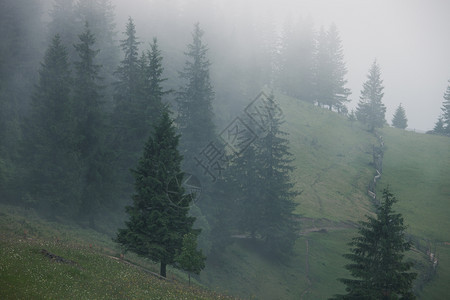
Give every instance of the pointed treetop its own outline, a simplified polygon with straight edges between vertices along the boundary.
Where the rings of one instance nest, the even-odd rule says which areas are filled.
[[[392,121],[392,126],[396,127],[394,128],[406,129],[407,125],[407,120],[405,111],[401,103],[400,104],[397,108]]]

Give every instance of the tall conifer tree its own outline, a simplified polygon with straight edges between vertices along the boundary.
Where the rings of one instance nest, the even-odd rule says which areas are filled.
[[[142,73],[139,69],[139,43],[136,33],[135,25],[133,20],[129,18],[126,26],[125,35],[125,39],[121,41],[121,46],[124,56],[116,72],[118,80],[115,84],[115,92],[114,97],[115,107],[112,116],[113,144],[112,148],[115,150],[117,159],[115,167],[118,173],[118,182],[117,186],[121,191],[118,193],[123,197],[130,193],[133,180],[128,171],[131,166],[135,165],[138,159],[146,138],[150,132],[150,128],[146,122],[144,127],[142,123],[143,119],[142,102],[141,100],[143,92],[140,88]]]
[[[255,142],[256,152],[256,161],[260,163],[259,174],[259,198],[261,210],[260,220],[265,221],[258,225],[258,230],[267,245],[269,250],[279,254],[291,253],[297,234],[296,230],[298,225],[294,219],[294,212],[296,205],[293,198],[298,194],[294,189],[294,185],[290,180],[290,173],[294,168],[292,165],[293,158],[289,150],[289,140],[285,138],[288,134],[282,130],[281,126],[284,122],[277,110],[273,95],[270,95],[267,102],[265,118],[267,122],[266,127],[267,131],[266,135]]]
[[[162,55],[155,38],[149,51],[145,51],[139,56],[139,42],[136,36],[136,29],[133,20],[130,18],[127,24],[125,35],[126,38],[121,42],[122,49],[124,53],[124,57],[116,73],[119,79],[116,85],[115,101],[116,105],[113,115],[114,141],[118,159],[117,164],[117,168],[119,172],[119,179],[122,183],[122,190],[125,194],[129,193],[132,182],[132,178],[127,175],[129,167],[138,161],[140,150],[145,143],[147,137],[160,117],[163,110],[163,96],[170,92],[163,89],[162,83],[167,80],[163,77]]]
[[[290,28],[286,28],[284,34],[281,55],[281,67],[279,79],[279,85],[282,90],[289,95],[295,97],[304,101],[313,102],[314,96],[314,88],[313,75],[315,50],[315,38],[312,21],[309,19],[301,22]]]
[[[120,229],[115,240],[126,248],[125,249],[159,262],[161,266],[160,271],[161,276],[166,276],[166,266],[175,262],[176,254],[182,249],[183,235],[190,233],[199,234],[192,229],[195,218],[188,216],[189,207],[192,197],[186,194],[183,188],[179,183],[183,182],[183,174],[180,168],[182,157],[178,151],[178,136],[167,111],[165,111],[160,121],[154,129],[154,133],[149,139],[145,146],[143,155],[140,159],[137,167],[133,172],[135,179],[135,192],[132,205],[126,208],[129,218],[124,229]]]
[[[87,22],[83,33],[79,35],[79,43],[74,45],[79,57],[77,62],[75,62],[74,99],[74,113],[77,123],[77,128],[80,139],[78,147],[82,157],[88,157],[96,147],[99,139],[99,131],[102,124],[101,110],[102,100],[100,80],[99,73],[101,66],[95,63],[95,59],[100,50],[93,50],[95,43],[95,38],[90,29]]]
[[[294,185],[290,180],[290,173],[294,168],[292,164],[293,159],[289,149],[289,140],[285,138],[288,134],[281,129],[283,123],[282,116],[274,100],[274,96],[270,95],[266,100],[263,115],[265,131],[263,135],[247,148],[240,158],[235,161],[231,167],[234,189],[238,190],[236,197],[236,209],[235,213],[237,220],[238,228],[254,238],[262,239],[269,251],[281,255],[290,253],[297,236],[298,223],[295,221],[294,212],[296,206],[294,199],[297,193],[294,189]]]
[[[343,255],[352,262],[345,267],[355,279],[340,279],[346,286],[347,295],[338,295],[336,299],[413,299],[415,298],[411,291],[412,286],[412,282],[417,275],[416,273],[408,272],[412,266],[412,262],[404,262],[404,253],[411,248],[410,242],[406,241],[405,234],[406,227],[403,223],[403,219],[402,215],[393,211],[392,207],[397,201],[395,197],[388,189],[384,189],[382,202],[378,209],[376,217],[369,216],[368,221],[362,222],[359,231],[359,236],[354,238],[350,244],[352,253]]]
[[[119,57],[119,52],[116,43],[115,18],[114,7],[111,0],[78,0],[78,1],[74,8],[75,13],[77,16],[79,21],[84,22],[88,22],[92,32],[96,38],[96,43],[102,51],[97,55],[97,59],[106,71],[101,73],[102,77],[108,73],[113,73],[113,69]]]
[[[406,114],[404,109],[400,104],[396,110],[392,122],[392,126],[402,129],[406,129],[407,125],[407,121]]]
[[[444,98],[442,110],[442,119],[444,124],[443,129],[443,134],[450,136],[450,79],[449,81],[449,85],[448,85],[445,93],[444,94]]]
[[[23,190],[20,180],[23,176],[18,166],[21,162],[20,147],[22,140],[21,124],[23,115],[28,112],[30,97],[37,79],[37,74],[36,70],[43,55],[42,43],[44,28],[41,18],[44,11],[42,1],[28,1],[2,0],[0,6],[0,130],[0,200],[16,202],[21,198],[20,194]]]
[[[367,81],[363,85],[363,89],[361,92],[360,100],[356,111],[356,115],[358,120],[368,125],[370,132],[377,128],[383,127],[385,123],[385,116],[386,108],[382,102],[382,99],[384,95],[383,90],[384,88],[380,68],[375,59],[372,65],[367,76]]]
[[[67,47],[68,57],[68,61],[72,63],[77,60],[77,54],[75,50],[71,45],[77,40],[77,36],[81,30],[83,26],[79,26],[77,15],[75,9],[76,4],[76,0],[55,0],[52,7],[50,11],[50,20],[48,24],[48,39],[51,40],[57,33],[60,37],[61,43]]]
[[[349,89],[345,87],[347,83],[345,77],[347,73],[341,40],[336,26],[332,24],[327,32],[322,27],[318,37],[315,71],[314,73],[316,89],[315,96],[319,105],[324,105],[328,106],[330,110],[334,107],[338,112],[342,112],[346,111],[345,103],[349,101],[348,97],[351,93]]]
[[[81,201],[79,210],[80,216],[88,219],[91,227],[95,226],[94,220],[101,207],[107,200],[109,191],[111,187],[109,183],[111,180],[108,159],[111,159],[108,154],[105,147],[105,140],[106,132],[105,119],[103,111],[103,99],[101,81],[99,74],[101,66],[96,63],[96,57],[100,50],[94,50],[96,40],[87,23],[86,22],[84,32],[79,35],[79,43],[74,45],[79,57],[78,62],[75,62],[75,70],[73,112],[76,122],[76,150],[79,154],[83,176],[83,185],[81,193]]]
[[[230,219],[233,217],[231,224],[235,224],[238,230],[248,233],[252,238],[256,238],[259,233],[260,226],[264,221],[262,217],[263,205],[264,204],[261,200],[261,186],[263,185],[260,179],[260,164],[257,160],[257,149],[255,145],[251,144],[242,155],[235,159],[229,167],[227,171],[227,183],[230,185],[228,189],[230,196],[234,198],[235,203],[231,207]]]
[[[345,77],[347,73],[347,69],[345,64],[344,57],[342,42],[339,33],[335,24],[332,24],[327,34],[328,38],[328,45],[329,49],[331,66],[332,78],[333,78],[332,85],[332,89],[333,93],[332,98],[332,107],[333,107],[340,112],[346,111],[345,104],[349,101],[348,96],[351,94],[350,89],[345,87],[347,83]]]
[[[210,80],[209,69],[210,63],[207,56],[208,47],[202,41],[203,32],[200,28],[198,22],[194,27],[192,43],[187,46],[187,51],[185,54],[187,58],[184,69],[180,74],[181,78],[185,80],[186,84],[179,92],[177,100],[178,106],[178,114],[177,123],[179,127],[181,135],[181,147],[185,162],[186,170],[193,172],[195,168],[194,156],[198,154],[214,137],[214,128],[212,102],[214,98],[214,94]]]
[[[434,127],[432,131],[428,132],[429,133],[443,135],[445,134],[445,126],[442,115],[441,117],[440,115],[437,122],[436,122]]]
[[[171,93],[173,91],[164,89],[163,84],[168,79],[163,77],[164,69],[162,63],[163,58],[156,38],[154,38],[149,51],[148,49],[144,55],[147,62],[143,67],[142,86],[143,84],[142,90],[144,93],[144,105],[142,108],[145,112],[145,118],[150,125],[153,125],[160,116],[163,109],[163,97],[166,95]]]
[[[27,124],[25,142],[25,162],[29,171],[27,182],[31,196],[40,202],[41,206],[52,209],[52,213],[66,213],[70,214],[77,211],[78,205],[80,182],[78,163],[78,155],[75,149],[75,124],[73,116],[71,93],[72,80],[66,48],[62,44],[60,36],[56,35],[46,52],[39,74],[39,80],[32,98],[31,114]]]

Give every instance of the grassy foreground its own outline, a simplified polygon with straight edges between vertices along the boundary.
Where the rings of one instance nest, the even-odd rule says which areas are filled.
[[[140,266],[133,265],[116,257],[118,253],[110,239],[103,235],[89,230],[47,222],[40,219],[31,211],[27,211],[1,205],[0,212],[0,299],[7,299],[230,299],[230,297],[214,293],[198,287],[188,287],[181,273],[174,270],[169,270],[168,280],[163,280],[148,272],[157,271],[157,266],[144,259],[131,256],[131,260]],[[54,257],[50,257],[47,253],[51,253]]]

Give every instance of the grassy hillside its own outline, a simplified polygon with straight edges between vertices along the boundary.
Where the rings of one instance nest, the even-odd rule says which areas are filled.
[[[393,191],[400,201],[397,206],[398,210],[402,213],[409,227],[408,232],[414,236],[421,247],[428,248],[437,255],[438,261],[437,274],[433,280],[424,290],[422,294],[424,299],[444,299],[448,297],[450,290],[448,284],[450,280],[450,138],[445,137],[421,134],[390,128],[385,128],[380,132],[384,137],[386,148],[383,161],[384,165],[383,177],[381,181],[383,185],[390,184]]]
[[[207,291],[198,287],[188,287],[183,274],[175,270],[169,270],[168,275],[169,280],[162,280],[149,272],[159,269],[153,263],[141,258],[130,256],[131,261],[117,258],[118,252],[110,238],[104,235],[77,227],[47,222],[42,220],[32,212],[1,205],[0,212],[0,299],[7,299],[191,299],[229,299],[230,297]]]
[[[332,220],[337,221],[358,221],[372,209],[365,193],[366,187],[374,171],[369,164],[372,159],[372,144],[376,141],[374,137],[366,132],[359,124],[349,122],[345,117],[321,108],[290,98],[277,94],[276,99],[280,104],[287,120],[285,130],[290,134],[291,150],[294,155],[296,170],[293,174],[297,189],[304,192],[296,199],[299,204],[297,212],[306,217]]]
[[[302,235],[298,238],[295,248],[296,256],[287,264],[273,263],[257,251],[257,245],[249,245],[247,241],[239,240],[226,252],[223,263],[209,264],[201,276],[202,281],[212,287],[220,286],[223,290],[240,296],[261,299],[325,299],[336,293],[344,292],[344,287],[336,279],[347,275],[343,267],[346,263],[342,256],[347,250],[347,243],[355,233],[356,223],[374,208],[366,194],[367,185],[373,176],[374,169],[370,164],[372,157],[372,144],[376,143],[376,138],[367,132],[363,126],[348,121],[346,117],[292,98],[277,94],[275,98],[280,105],[286,121],[284,130],[289,133],[291,151],[295,157],[295,169],[293,176],[297,190],[303,192],[295,199],[298,203],[297,212],[301,217],[302,223],[301,227]]]
[[[341,255],[348,252],[348,242],[356,235],[357,222],[374,211],[373,203],[367,195],[367,188],[375,173],[372,163],[372,147],[378,140],[357,122],[349,122],[346,117],[276,93],[275,97],[285,114],[285,130],[290,134],[291,150],[295,157],[295,169],[293,176],[297,190],[302,192],[296,199],[301,222],[301,230],[295,245],[295,256],[288,262],[272,261],[262,250],[258,242],[237,238],[220,259],[208,260],[207,266],[198,279],[201,284],[214,290],[248,299],[326,299],[334,294],[344,292],[344,286],[336,279],[348,276],[344,266],[347,262]],[[6,207],[1,207],[0,224],[0,298],[27,298],[31,295],[39,295],[43,298],[109,298],[202,299],[219,298],[224,296],[185,287],[185,274],[171,269],[168,276],[176,282],[161,281],[139,269],[107,256],[117,256],[118,250],[108,237],[94,232],[40,221],[30,212],[5,211]],[[415,249],[409,253],[407,258],[414,261],[419,275],[415,288],[421,299],[445,299],[449,293],[450,267],[450,139],[389,128],[378,131],[385,140],[382,180],[378,183],[378,194],[388,183],[400,202],[393,208],[402,213],[409,228],[407,233],[415,243]],[[77,263],[72,265],[54,263],[41,253],[41,248]],[[157,266],[146,260],[130,256],[129,258],[148,269],[157,271]],[[438,256],[438,266],[434,271],[426,253],[428,249]]]
[[[390,128],[385,128],[381,133],[384,137],[386,148],[383,162],[384,168],[382,183],[389,183],[395,193],[401,200],[398,206],[408,221],[411,232],[424,238],[442,242],[450,242],[450,139],[445,137],[421,134]]]
[[[348,121],[346,117],[276,93],[275,97],[282,109],[286,120],[285,130],[290,134],[291,150],[295,157],[296,170],[293,175],[298,190],[303,192],[296,200],[299,204],[297,211],[302,217],[302,233],[297,240],[295,249],[296,255],[289,264],[274,264],[257,252],[258,247],[239,240],[227,251],[222,264],[210,264],[201,276],[202,282],[240,296],[261,299],[326,299],[334,294],[344,292],[344,286],[336,280],[349,275],[343,267],[347,262],[341,255],[348,252],[348,243],[356,233],[357,221],[365,219],[365,215],[373,213],[374,207],[366,192],[375,172],[372,162],[372,146],[377,144],[377,140],[361,123]],[[421,249],[414,249],[407,256],[416,263],[416,271],[420,273],[415,289],[422,299],[443,299],[448,292],[450,247],[445,243],[448,233],[450,201],[450,139],[386,128],[381,131],[385,141],[384,174],[378,185],[379,191],[389,183],[400,202],[395,209],[405,215],[405,223],[409,225],[409,233]],[[440,262],[435,276],[425,253],[429,241],[437,250]],[[433,280],[420,290],[431,275]]]

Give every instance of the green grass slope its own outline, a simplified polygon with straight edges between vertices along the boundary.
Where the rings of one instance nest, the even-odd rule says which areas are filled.
[[[386,145],[383,163],[383,176],[381,181],[382,185],[389,184],[399,200],[397,207],[399,212],[403,214],[405,221],[409,226],[408,232],[414,236],[423,248],[427,248],[438,257],[437,273],[429,285],[427,285],[421,295],[425,299],[446,299],[450,293],[450,288],[448,284],[450,280],[450,138],[404,131],[392,128],[384,128],[381,132],[384,138]]]
[[[386,146],[383,162],[383,177],[381,183],[390,184],[397,197],[401,200],[398,204],[399,209],[408,221],[411,232],[424,238],[435,241],[450,242],[450,138],[409,132],[392,128],[385,128],[381,132],[384,138]]]
[[[379,142],[365,127],[357,122],[351,122],[344,116],[280,94],[274,94],[285,116],[285,129],[289,134],[291,150],[295,158],[295,170],[292,176],[298,190],[303,192],[297,198],[297,213],[301,215],[301,232],[295,246],[296,255],[289,264],[274,263],[259,253],[256,246],[240,240],[227,250],[221,263],[209,264],[200,277],[204,283],[243,297],[259,299],[326,299],[335,294],[344,292],[344,286],[336,279],[349,276],[343,266],[348,262],[341,255],[348,252],[348,242],[357,234],[356,227],[357,221],[365,219],[365,215],[373,213],[375,207],[367,194],[367,188],[375,173],[372,163],[372,147]],[[415,285],[416,292],[424,299],[443,299],[449,282],[448,247],[445,243],[450,228],[448,215],[450,207],[450,139],[386,128],[380,132],[385,139],[384,174],[378,185],[379,191],[389,183],[400,203],[394,208],[405,216],[405,223],[409,225],[409,233],[419,244],[420,248],[410,252],[406,257],[416,263],[415,271],[420,273]],[[435,274],[425,253],[428,240],[438,242],[433,244],[440,257],[439,265]]]
[[[281,95],[276,95],[276,99],[279,103],[285,115],[285,130],[290,134],[290,147],[295,159],[296,170],[292,174],[298,190],[303,192],[297,199],[298,205],[297,212],[306,217],[322,219],[323,218],[334,221],[349,221],[353,222],[359,220],[371,210],[371,205],[366,196],[365,190],[370,179],[373,175],[373,170],[369,164],[372,158],[372,145],[376,140],[357,123],[349,122],[346,117],[301,101]]]
[[[142,258],[131,256],[132,264],[127,260],[118,259],[114,244],[109,237],[95,232],[77,227],[52,223],[42,220],[32,212],[1,205],[0,212],[0,299],[177,299],[230,299],[230,297],[218,294],[196,287],[189,287],[185,281],[176,270],[169,270],[169,281],[161,279],[149,272],[157,270],[157,266]]]
[[[237,240],[231,248],[227,249],[222,262],[210,263],[202,274],[201,279],[205,284],[242,297],[260,299],[325,299],[336,293],[344,292],[344,288],[336,279],[347,274],[344,268],[345,262],[341,255],[347,251],[347,243],[355,233],[355,223],[360,220],[374,208],[366,194],[367,186],[373,175],[374,170],[370,163],[372,159],[372,146],[376,141],[375,137],[367,132],[363,126],[349,121],[344,116],[277,93],[275,97],[283,112],[285,120],[284,130],[289,133],[290,148],[295,158],[295,169],[292,179],[301,193],[295,201],[299,204],[296,211],[302,218],[302,234],[298,239],[295,246],[295,257],[288,263],[273,262],[258,251],[257,245],[251,245],[249,241]]]
[[[362,125],[338,114],[280,94],[274,94],[287,120],[284,129],[288,132],[296,170],[291,174],[297,190],[302,192],[296,199],[301,222],[301,231],[295,244],[295,254],[289,262],[278,262],[268,258],[257,242],[237,237],[220,259],[210,260],[198,279],[200,283],[214,290],[248,299],[326,299],[335,294],[344,292],[344,286],[336,280],[349,275],[343,266],[348,262],[341,255],[348,252],[348,243],[356,234],[357,221],[365,219],[365,215],[373,213],[375,207],[367,194],[367,188],[375,173],[372,163],[372,145],[377,144],[377,139]],[[175,276],[175,282],[162,281],[138,268],[113,259],[107,256],[117,256],[118,251],[108,236],[91,231],[56,225],[36,219],[32,213],[25,211],[18,212],[2,206],[0,210],[0,298],[64,298],[119,299],[124,298],[157,299],[213,299],[225,296],[185,287],[183,273],[171,270],[168,277]],[[450,139],[389,128],[378,131],[385,140],[382,180],[378,183],[378,195],[388,183],[399,201],[394,209],[403,214],[408,231],[416,246],[406,257],[416,263],[416,271],[420,273],[415,288],[421,299],[445,299],[449,293],[450,267]],[[43,248],[50,252],[76,262],[76,264],[59,264],[51,261],[40,252]],[[157,266],[146,260],[130,257],[140,265],[157,271]],[[427,251],[428,249],[438,257],[437,269],[432,267]]]

